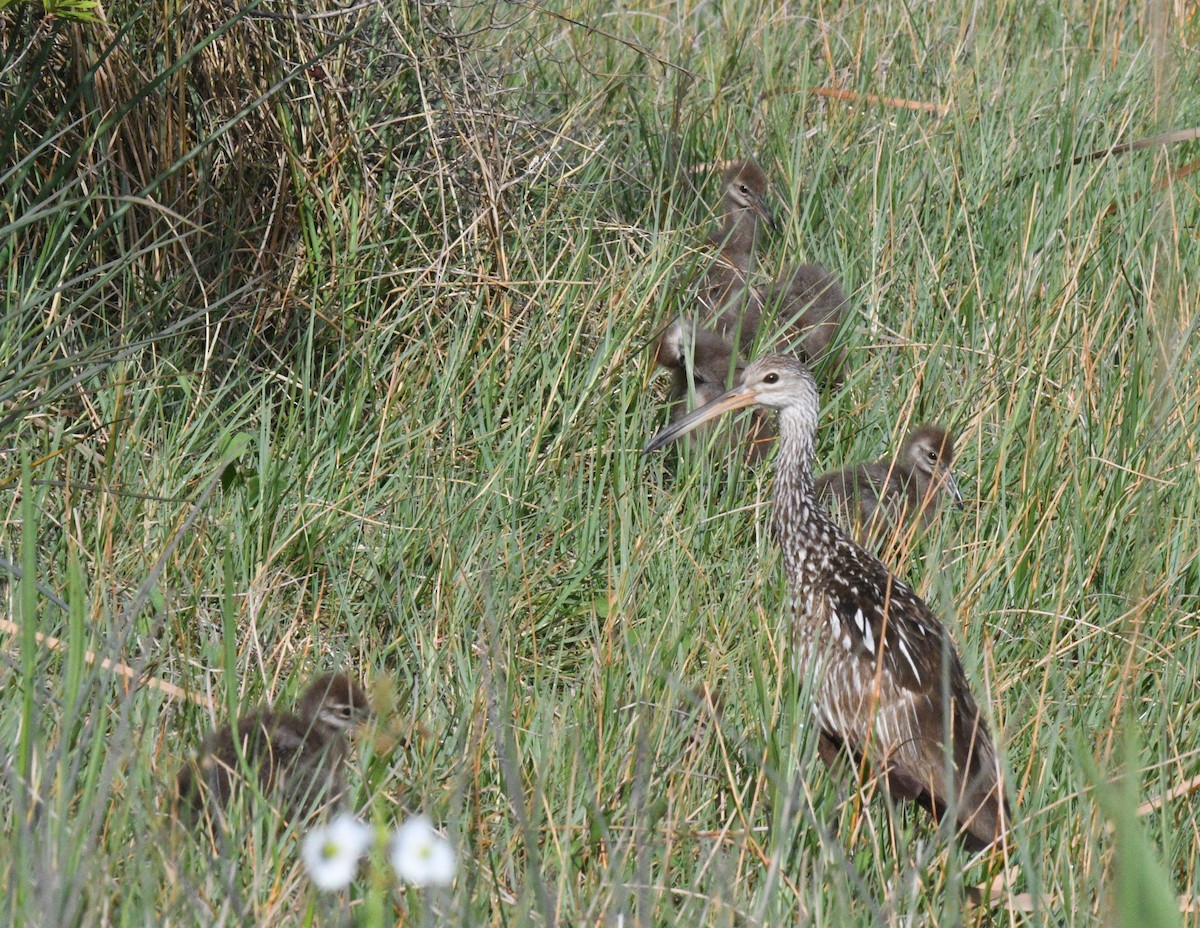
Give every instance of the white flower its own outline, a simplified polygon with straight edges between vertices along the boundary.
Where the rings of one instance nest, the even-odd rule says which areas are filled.
[[[456,871],[456,858],[454,850],[448,841],[434,830],[429,819],[424,816],[415,816],[398,828],[392,838],[389,850],[389,859],[399,879],[412,886],[446,886],[452,882]]]
[[[373,829],[348,813],[343,813],[332,820],[328,825],[315,828],[305,836],[301,849],[301,857],[311,879],[319,889],[329,891],[338,890],[347,886],[354,877],[360,859],[373,842]]]

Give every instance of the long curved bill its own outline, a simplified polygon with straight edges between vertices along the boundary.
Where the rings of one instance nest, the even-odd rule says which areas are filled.
[[[964,499],[957,482],[950,467],[946,466],[939,468],[941,479],[944,487],[951,495],[955,502],[956,507],[961,510],[965,508]]]
[[[761,217],[772,231],[779,231],[779,225],[775,217],[767,204],[765,198],[756,196],[751,201],[752,207]]]
[[[705,405],[700,407],[671,424],[649,440],[643,449],[642,454],[648,454],[661,448],[691,431],[697,427],[727,412],[755,405],[759,396],[754,390],[745,388],[739,385],[727,391]]]

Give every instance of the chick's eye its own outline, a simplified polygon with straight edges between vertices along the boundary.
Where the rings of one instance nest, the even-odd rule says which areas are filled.
[[[743,194],[749,194],[749,190],[747,185],[742,184],[738,186],[740,190]]]
[[[927,456],[930,461],[936,461],[938,458],[938,452],[930,450],[932,451],[927,452]]]
[[[344,705],[339,708],[339,713],[342,717],[349,718],[352,713],[352,706]]]
[[[769,384],[773,384],[777,383],[779,379],[779,375],[774,372],[768,372],[764,377],[764,383]]]

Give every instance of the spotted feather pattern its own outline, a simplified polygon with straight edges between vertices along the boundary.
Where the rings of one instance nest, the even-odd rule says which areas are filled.
[[[827,515],[815,498],[811,465],[820,404],[816,384],[807,368],[793,356],[766,355],[747,366],[738,384],[706,405],[673,423],[649,441],[644,451],[652,451],[723,413],[754,404],[779,410],[780,421],[772,532],[780,544],[791,591],[796,670],[815,697],[813,709],[820,729],[819,748],[822,758],[831,763],[840,748],[872,765],[893,797],[918,803],[940,819],[952,813],[961,841],[972,850],[1005,840],[1009,815],[997,756],[983,718],[971,692],[949,633],[927,605],[875,557],[850,539]]]
[[[915,800],[939,817],[951,803],[955,806],[964,844],[981,849],[1003,835],[1007,816],[995,750],[949,634],[936,615],[913,590],[832,522],[814,498],[811,469],[813,428],[799,428],[788,419],[803,416],[803,410],[788,406],[781,411],[781,462],[775,484],[773,530],[782,547],[784,565],[792,591],[796,668],[801,679],[815,681],[814,713],[825,737],[857,757],[867,757],[884,776],[895,797]],[[953,780],[946,777],[946,751],[953,757]],[[793,459],[808,463],[806,467],[786,467],[783,462]]]

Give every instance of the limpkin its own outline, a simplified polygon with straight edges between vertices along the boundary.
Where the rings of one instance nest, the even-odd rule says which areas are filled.
[[[368,697],[345,673],[320,676],[306,687],[294,714],[264,705],[242,716],[235,725],[229,722],[206,736],[196,757],[185,762],[177,775],[176,790],[182,816],[194,817],[209,803],[219,807],[227,805],[237,783],[254,776],[264,795],[278,802],[285,817],[302,816],[318,808],[339,802],[344,791],[341,768],[348,749],[346,734],[371,716]]]
[[[839,351],[835,357],[830,354],[830,345],[849,306],[849,302],[838,280],[823,265],[805,264],[790,268],[769,290],[764,301],[765,308],[775,316],[781,335],[776,341],[778,348],[795,354],[808,365],[828,366],[832,379],[836,378],[844,361],[845,350]]]
[[[751,159],[731,163],[722,176],[722,224],[708,238],[716,253],[699,278],[681,289],[685,312],[657,337],[652,348],[655,362],[673,371],[669,397],[674,417],[689,409],[693,399],[700,405],[723,391],[730,383],[730,372],[740,363],[739,354],[751,346],[761,319],[762,297],[749,280],[760,222],[775,224],[766,202],[769,181],[759,165]],[[747,455],[751,460],[762,456],[765,450],[757,450],[752,425]],[[736,440],[725,443],[732,448]]]
[[[943,496],[949,496],[961,509],[963,499],[951,468],[955,455],[954,439],[951,433],[938,425],[922,425],[911,431],[904,440],[895,458],[885,458],[823,475],[814,482],[817,498],[826,505],[839,523],[850,526],[858,537],[862,533],[876,543],[916,522],[926,528],[934,517]]]
[[[779,410],[780,447],[775,478],[773,524],[791,590],[795,663],[800,680],[812,681],[820,756],[831,765],[842,750],[859,760],[866,758],[894,799],[915,801],[940,820],[952,810],[961,840],[969,850],[979,850],[1004,839],[1009,815],[996,752],[948,631],[931,609],[875,556],[855,543],[829,517],[815,497],[812,468],[819,407],[817,384],[805,366],[792,356],[768,355],[748,365],[738,385],[658,433],[643,450],[646,454],[725,412],[757,404]]]
[[[742,350],[747,350],[755,337],[761,316],[762,299],[749,280],[760,221],[773,226],[774,221],[767,204],[768,179],[760,166],[753,159],[733,163],[723,174],[722,225],[708,239],[718,253],[695,286],[696,316],[701,323],[727,338]]]
[[[745,365],[734,352],[731,342],[719,333],[699,327],[684,319],[675,319],[656,341],[655,363],[672,371],[670,398],[671,420],[675,421],[687,414],[689,409],[706,404],[724,392],[743,372]],[[725,452],[743,448],[748,463],[758,463],[766,454],[775,436],[774,425],[757,410],[745,427],[732,428],[720,444]],[[689,439],[699,438],[698,431],[708,435],[709,429],[691,431]]]

